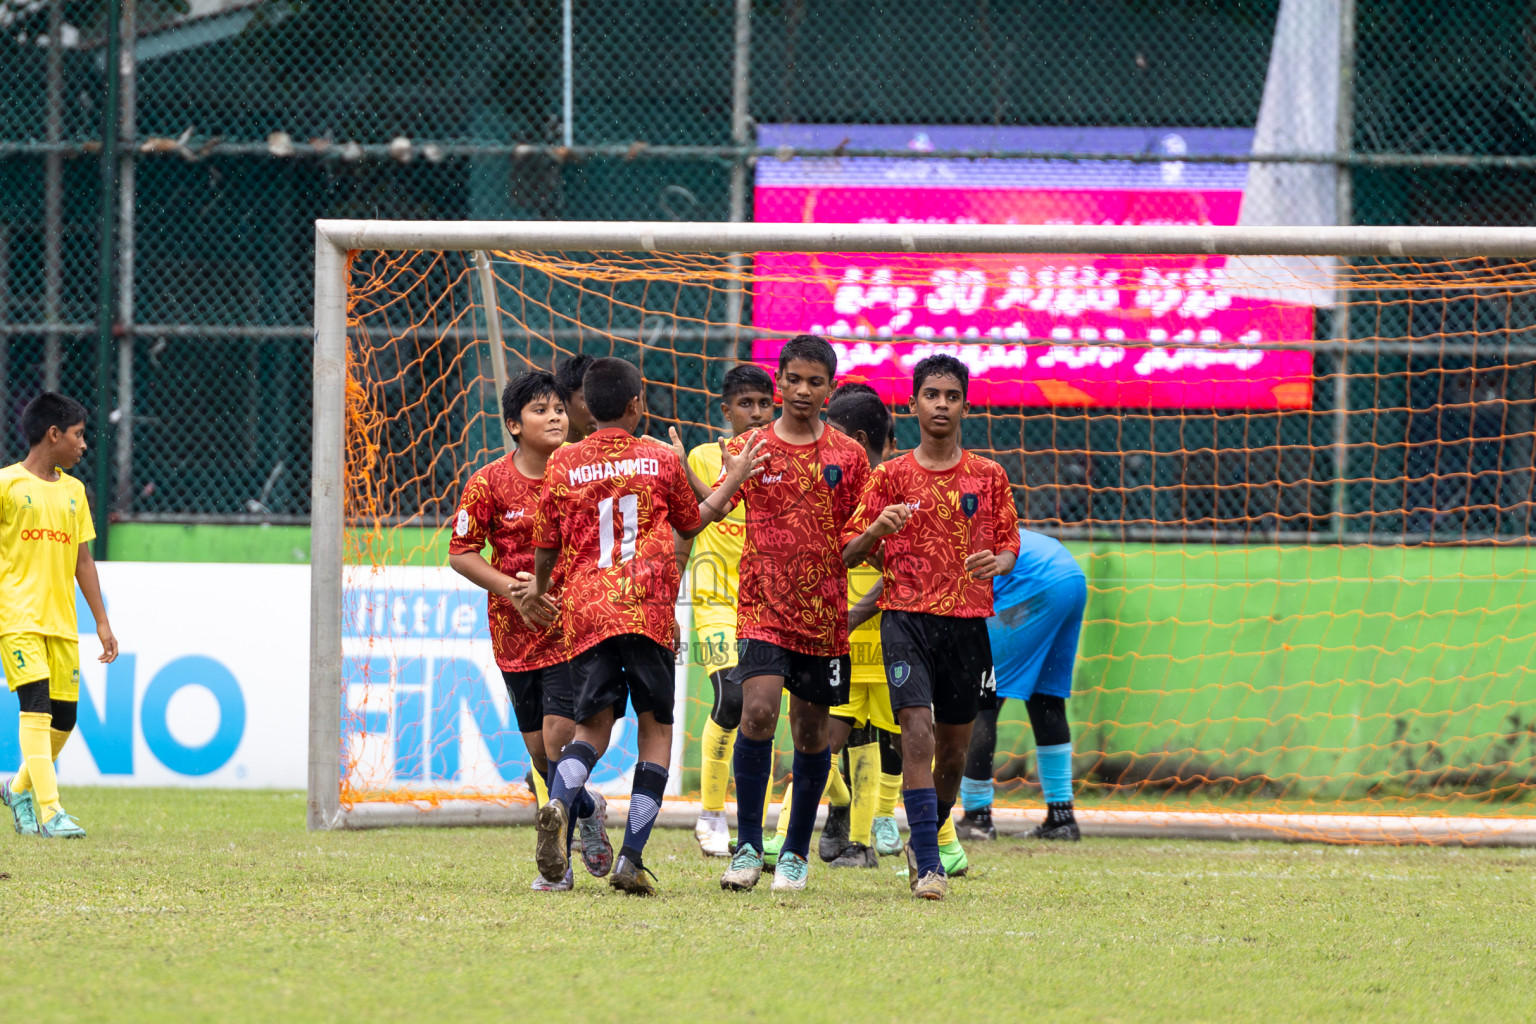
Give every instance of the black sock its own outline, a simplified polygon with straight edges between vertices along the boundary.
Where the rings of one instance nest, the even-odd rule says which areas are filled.
[[[941,828],[945,821],[950,820],[955,801],[951,800],[947,801],[939,800],[937,807],[937,820]]]
[[[620,853],[638,866],[642,863],[641,854],[649,838],[660,808],[668,778],[668,769],[661,765],[643,761],[636,765],[631,800],[624,841]]]
[[[1047,803],[1047,812],[1044,824],[1048,827],[1054,827],[1075,822],[1074,805],[1070,802]]]

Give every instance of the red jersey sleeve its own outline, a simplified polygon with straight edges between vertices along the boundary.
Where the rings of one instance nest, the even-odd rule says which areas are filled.
[[[869,471],[867,479],[861,489],[859,501],[845,526],[842,536],[842,546],[846,546],[865,532],[887,505],[885,484],[888,475],[883,464]],[[880,539],[873,550],[879,550],[884,538]]]
[[[994,510],[994,537],[995,541],[994,554],[1007,551],[1017,556],[1020,550],[1020,539],[1018,531],[1018,518],[1011,485],[1005,472],[999,465],[995,474],[992,506]]]
[[[672,459],[673,468],[667,500],[669,520],[673,528],[681,532],[695,533],[702,528],[702,519],[699,511],[698,500],[688,481],[686,472],[681,464]]]
[[[495,522],[497,513],[488,474],[482,469],[473,474],[465,487],[453,523],[449,554],[478,553],[484,549]]]
[[[535,548],[556,549],[561,548],[560,524],[564,487],[562,480],[564,469],[553,456],[547,466],[531,541]]]

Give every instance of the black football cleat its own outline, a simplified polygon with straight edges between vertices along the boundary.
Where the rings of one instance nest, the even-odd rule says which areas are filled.
[[[657,890],[654,884],[655,875],[637,861],[632,861],[628,855],[621,853],[615,863],[609,878],[610,886],[614,889],[634,895],[647,896],[656,895]]]
[[[992,841],[997,839],[997,832],[992,818],[991,807],[968,811],[955,823],[957,837],[963,841]]]
[[[1078,823],[1074,820],[1053,825],[1046,823],[1042,823],[1026,833],[1026,838],[1050,841],[1063,841],[1076,842],[1081,840],[1081,834]]]
[[[823,861],[829,863],[839,858],[849,844],[849,830],[850,808],[846,806],[842,807],[829,806],[826,822],[818,846],[818,854]]]

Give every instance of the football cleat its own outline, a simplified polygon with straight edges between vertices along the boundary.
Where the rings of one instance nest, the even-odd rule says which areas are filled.
[[[695,829],[695,837],[704,856],[709,857],[728,857],[731,853],[730,829],[724,812],[703,811],[696,822]]]
[[[634,895],[649,896],[656,895],[657,891],[654,883],[655,875],[639,861],[632,861],[628,855],[620,854],[609,879],[610,885],[613,889]]]
[[[878,868],[878,855],[872,847],[856,842],[851,842],[845,846],[842,854],[830,863],[831,868]]]
[[[31,791],[16,793],[11,788],[14,780],[14,775],[0,784],[0,803],[4,803],[11,811],[15,830],[19,835],[35,835],[39,834],[35,800]]]
[[[875,817],[873,821],[872,831],[873,831],[874,848],[878,855],[885,856],[893,856],[901,853],[903,845],[896,819],[892,817]]]
[[[614,852],[605,830],[606,816],[606,800],[601,794],[593,792],[591,796],[595,805],[594,813],[588,817],[578,817],[576,831],[579,838],[583,863],[591,875],[601,878],[609,874],[614,865]]]
[[[962,844],[958,840],[950,844],[940,847],[940,860],[945,873],[949,877],[960,877],[966,874],[969,864],[968,858]]]
[[[568,809],[562,800],[552,799],[539,809],[536,818],[537,839],[536,846],[536,862],[540,875],[549,883],[557,883],[564,878],[569,867],[567,836]]]
[[[770,867],[775,866],[785,839],[776,834],[765,838],[764,847],[762,858],[765,866]]]
[[[818,846],[818,853],[823,862],[830,862],[840,857],[849,841],[850,806],[829,806],[827,817]]]
[[[806,889],[809,869],[809,864],[804,858],[792,852],[786,852],[779,856],[771,886],[771,891],[797,891]]]
[[[976,841],[993,841],[998,837],[992,817],[991,806],[965,812],[960,820],[956,822],[957,835],[961,840]]]
[[[1043,823],[1030,830],[1024,837],[1034,839],[1054,841],[1068,841],[1075,842],[1081,840],[1081,833],[1078,823],[1074,820],[1069,822],[1053,825]]]
[[[568,868],[563,880],[559,882],[550,882],[537,874],[530,887],[533,892],[565,892],[573,889],[574,884],[572,871]]]
[[[38,834],[43,837],[69,839],[85,838],[87,834],[83,827],[64,810],[60,809],[49,820],[38,825]]]
[[[936,901],[942,900],[947,896],[948,888],[948,880],[944,875],[937,872],[931,872],[918,878],[913,878],[910,884],[911,891],[914,897],[927,900]]]
[[[721,878],[720,884],[723,890],[732,891],[746,891],[755,887],[758,882],[764,866],[764,859],[751,844],[742,843],[738,845],[728,868]]]

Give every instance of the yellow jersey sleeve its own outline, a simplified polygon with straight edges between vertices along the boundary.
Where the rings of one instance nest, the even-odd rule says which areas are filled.
[[[881,648],[880,617],[878,613],[850,634],[851,681],[861,683],[884,683],[886,679]],[[881,580],[881,573],[866,563],[848,570],[848,602],[850,610]]]
[[[734,628],[736,618],[739,569],[745,538],[745,509],[740,504],[723,519],[709,525],[695,538],[689,566],[695,623],[728,623]],[[693,449],[688,456],[689,467],[708,486],[713,486],[720,476],[722,462],[718,443],[708,442]]]
[[[82,483],[63,473],[57,481],[42,481],[19,463],[0,469],[0,633],[27,632],[73,639],[78,635],[75,607],[75,569],[79,545],[95,537]]]

